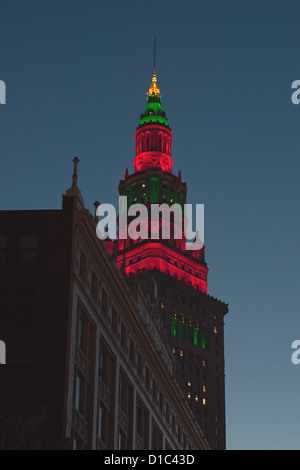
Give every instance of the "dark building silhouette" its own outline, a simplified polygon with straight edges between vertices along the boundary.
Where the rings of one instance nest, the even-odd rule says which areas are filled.
[[[164,204],[166,213],[174,203],[179,206],[171,215],[171,238],[163,239],[165,227],[161,215],[157,222],[155,239],[121,237],[117,240],[99,240],[96,231],[98,219],[87,210],[77,183],[77,168],[79,160],[74,158],[73,186],[63,195],[62,210],[0,211],[0,339],[6,343],[6,365],[0,365],[0,449],[81,449],[120,450],[225,449],[225,408],[223,319],[228,310],[227,305],[207,294],[207,268],[204,245],[193,251],[187,250],[181,210],[186,202],[186,184],[182,182],[181,173],[173,176],[171,151],[172,133],[162,106],[155,73],[144,111],[136,135],[135,172],[130,176],[127,170],[119,186],[120,195],[127,196],[129,209],[134,203]],[[142,225],[147,228],[152,223],[147,216]],[[120,228],[125,212],[118,217]]]
[[[0,335],[7,347],[7,364],[0,367],[0,448],[5,449],[138,449],[209,449],[208,443],[193,416],[175,379],[175,364],[174,357],[168,346],[153,288],[147,296],[142,290],[137,278],[128,278],[119,269],[115,258],[109,251],[105,243],[97,238],[95,218],[84,207],[82,196],[77,186],[77,159],[72,186],[63,197],[63,210],[43,211],[0,211],[0,235],[1,245],[0,268]]]

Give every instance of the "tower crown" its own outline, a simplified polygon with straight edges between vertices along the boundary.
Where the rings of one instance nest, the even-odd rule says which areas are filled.
[[[135,134],[136,146],[136,155],[134,161],[134,171],[137,172],[155,168],[171,173],[173,163],[171,155],[171,146],[173,136],[167,120],[166,113],[162,110],[161,101],[160,90],[157,85],[156,73],[154,68],[152,83],[147,97],[147,105],[145,110],[140,119],[139,125]]]
[[[139,126],[142,126],[146,124],[155,123],[165,126],[169,128],[168,119],[167,121],[166,114],[162,108],[161,103],[161,99],[160,90],[157,85],[157,79],[155,71],[154,71],[151,85],[149,91],[147,99],[147,105],[145,110],[141,117],[140,121]]]
[[[160,90],[157,85],[157,79],[155,71],[154,71],[153,75],[152,82],[151,86],[149,90],[149,95],[160,95]]]
[[[140,272],[144,270],[157,270],[184,282],[205,293],[207,292],[207,276],[208,270],[205,260],[205,247],[199,244],[199,248],[190,252],[186,245],[185,221],[184,211],[187,189],[186,183],[182,182],[181,171],[177,176],[172,173],[173,162],[171,154],[171,148],[173,135],[161,105],[161,97],[154,66],[154,71],[151,86],[147,95],[147,105],[145,111],[141,116],[140,122],[135,133],[136,153],[134,160],[134,173],[130,175],[126,169],[124,178],[119,185],[119,194],[126,197],[127,204],[126,209],[119,217],[118,248],[118,264],[127,274]],[[147,215],[141,214],[138,227],[139,237],[132,238],[127,229],[131,222],[127,217],[127,210],[137,204],[141,204],[147,208]],[[150,215],[153,206],[160,206],[158,219],[153,224]],[[165,223],[165,217],[169,219],[169,223]]]

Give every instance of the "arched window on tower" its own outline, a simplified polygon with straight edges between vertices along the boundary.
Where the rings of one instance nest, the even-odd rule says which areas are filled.
[[[163,137],[159,136],[159,151],[162,152],[162,138]]]

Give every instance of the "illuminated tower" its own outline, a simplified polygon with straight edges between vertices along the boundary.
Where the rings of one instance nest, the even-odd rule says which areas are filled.
[[[119,196],[127,196],[127,208],[123,207],[119,215],[119,223],[117,261],[119,268],[128,275],[136,278],[148,296],[156,297],[159,312],[168,336],[170,346],[176,359],[176,378],[188,403],[205,434],[212,448],[224,449],[226,445],[225,438],[225,407],[223,319],[228,310],[228,305],[207,294],[207,281],[208,269],[205,259],[205,247],[201,245],[195,250],[187,250],[184,226],[184,206],[186,202],[187,188],[179,171],[177,176],[172,173],[173,163],[171,150],[173,136],[165,113],[162,108],[155,68],[147,99],[147,104],[135,133],[135,148],[134,171],[131,175],[126,168],[124,179],[119,182]],[[142,204],[149,209],[147,214],[140,218],[141,235],[132,240],[128,233],[128,227],[135,218],[130,216],[127,211],[135,204]],[[159,204],[162,208],[156,221],[150,221],[150,206],[154,204]],[[164,215],[170,217],[170,235],[164,220]],[[109,250],[113,249],[112,241],[108,241]]]
[[[134,241],[128,234],[127,223],[123,224],[127,233],[124,237],[124,229],[119,231],[119,248],[118,265],[124,269],[127,274],[136,274],[143,270],[151,270],[156,269],[177,279],[182,280],[187,284],[202,292],[207,293],[207,276],[208,270],[205,260],[205,246],[200,250],[187,250],[184,229],[184,205],[186,201],[187,185],[182,182],[181,171],[176,177],[172,172],[173,162],[171,154],[172,138],[172,132],[169,126],[166,114],[162,109],[160,91],[157,84],[155,69],[148,95],[146,108],[140,119],[139,125],[135,133],[136,153],[134,160],[134,173],[129,175],[127,169],[123,180],[119,183],[119,194],[127,197],[127,209],[136,204],[144,204],[149,210],[149,216],[148,223],[144,221],[144,228],[148,229],[148,236],[152,230],[153,238],[141,236]],[[150,204],[162,204],[160,216],[156,224],[150,221]],[[164,224],[163,213],[170,218],[170,235],[168,231],[168,223]],[[123,212],[119,218],[125,217]],[[126,222],[130,223],[130,217]],[[170,211],[170,207],[175,209]]]

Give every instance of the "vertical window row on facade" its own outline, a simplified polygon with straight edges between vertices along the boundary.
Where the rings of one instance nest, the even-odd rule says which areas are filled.
[[[96,331],[96,327],[80,303],[78,303],[77,320],[77,331],[76,338],[75,359],[74,381],[73,402],[73,448],[82,450],[90,448],[92,437],[92,432],[91,425],[93,413],[93,396],[95,376]]]
[[[149,448],[161,450],[163,446],[163,435],[154,420],[149,422],[149,411],[140,396],[136,395],[136,422],[133,426],[133,387],[121,365],[117,371],[117,361],[103,337],[101,336],[98,380],[97,429],[97,449],[113,449],[114,445],[116,405],[118,416],[117,445],[120,450],[132,448],[134,436],[136,449]],[[89,265],[87,257],[84,252],[80,249],[79,264],[79,276],[89,288],[91,295],[101,307],[101,316],[115,337],[116,344],[122,347],[150,399],[156,406],[168,425],[177,435],[186,448],[190,445],[171,409],[143,357],[136,343],[130,334],[121,316],[111,302],[107,290]],[[94,389],[93,376],[94,359],[91,351],[95,350],[96,344],[96,328],[79,302],[78,313],[76,355],[76,367],[74,380],[73,419],[73,436],[74,448],[78,449],[87,448],[90,440],[92,431],[90,427],[92,406],[89,402],[90,390]],[[166,448],[170,445],[165,443]]]
[[[84,284],[88,287],[90,294],[92,300],[98,305],[100,305],[100,300],[99,296],[100,292],[100,283],[99,278],[95,272],[95,271],[91,265],[89,265],[87,257],[83,250],[79,249],[80,250],[79,261],[79,275]]]
[[[124,323],[114,307],[112,307],[111,324],[111,329],[116,336],[116,340],[123,349],[138,377],[141,381],[150,400],[157,408],[161,416],[164,416],[168,425],[172,422],[170,420],[171,414],[169,411],[170,407],[167,402],[164,394],[160,388],[155,378],[152,374],[137,345],[129,333]],[[120,421],[124,424],[119,434],[119,444],[121,449],[124,442],[131,442],[126,432],[127,428],[125,416],[129,416],[127,412],[130,406],[125,405],[131,402],[123,398],[131,396],[130,387],[127,383],[126,375],[120,373],[120,401],[119,414],[124,418]],[[147,413],[149,413],[140,399],[137,403],[137,419],[135,436],[137,449],[147,448],[149,447],[140,447],[147,445],[149,434]],[[151,436],[151,438],[155,446],[156,438],[156,434]],[[103,291],[105,297],[108,295]],[[157,447],[158,450],[164,447]],[[180,430],[179,423],[177,428]],[[153,433],[155,428],[153,427]]]
[[[135,448],[135,450],[145,450],[149,449],[158,450],[165,448],[170,448],[170,444],[163,439],[163,433],[154,419],[150,420],[150,413],[143,399],[139,393],[134,391],[134,387],[121,365],[117,369],[116,359],[103,338],[101,338],[101,350],[99,387],[100,393],[98,416],[98,425],[97,448],[103,450],[114,448],[114,436],[117,431],[117,450],[123,450]],[[177,421],[177,420],[169,405],[166,402],[166,418],[172,428],[172,432],[177,433],[177,438],[181,442],[185,449],[188,448],[188,440]],[[118,413],[118,419],[115,421],[115,413]],[[135,421],[134,418],[134,405],[135,407]],[[156,390],[156,384],[152,387]],[[117,399],[117,407],[114,405]],[[113,428],[117,425],[117,430]]]

